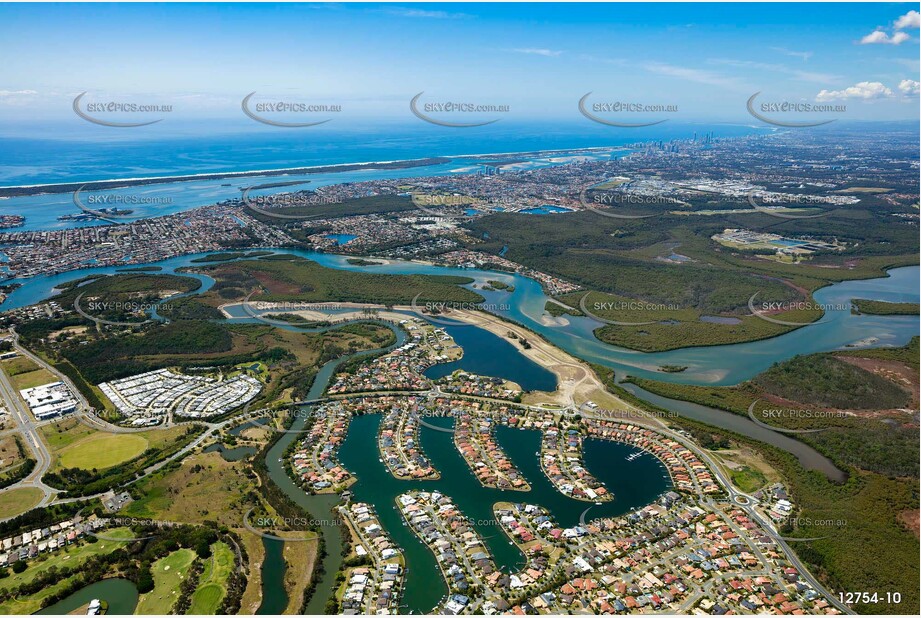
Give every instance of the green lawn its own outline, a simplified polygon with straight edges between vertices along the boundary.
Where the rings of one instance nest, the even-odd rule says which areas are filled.
[[[89,470],[95,469],[99,470],[106,469],[137,457],[147,449],[149,443],[144,437],[136,434],[116,434],[105,432],[101,432],[80,440],[64,448],[58,454],[60,468],[79,468]]]
[[[35,613],[43,607],[45,599],[62,590],[72,582],[77,576],[58,580],[57,582],[43,588],[38,592],[30,596],[8,600],[0,604],[0,614],[7,615],[26,615]]]
[[[235,556],[233,551],[225,542],[218,542],[211,545],[212,557],[205,561],[205,566],[200,578],[198,588],[194,591],[190,608],[188,613],[195,615],[212,615],[216,613],[226,593],[225,584],[235,565]]]
[[[194,550],[185,548],[178,550],[153,563],[151,570],[155,585],[153,590],[140,596],[135,614],[144,615],[168,615],[178,597],[180,585],[196,556]]]
[[[21,487],[23,488],[12,489],[0,494],[0,518],[6,519],[20,514],[29,510],[41,501],[43,494],[40,489],[32,487]]]
[[[72,567],[80,565],[92,556],[107,553],[124,546],[124,543],[109,539],[100,539],[95,543],[81,542],[81,544],[68,546],[65,550],[46,554],[43,560],[29,560],[26,570],[18,574],[11,571],[9,576],[0,580],[0,589],[10,589],[32,581],[38,576],[52,567]],[[129,528],[115,528],[105,531],[105,536],[117,539],[123,538],[127,539],[132,538],[133,534]]]
[[[731,472],[731,477],[732,481],[738,488],[744,492],[749,493],[756,491],[764,486],[767,481],[766,477],[759,471],[746,466]]]

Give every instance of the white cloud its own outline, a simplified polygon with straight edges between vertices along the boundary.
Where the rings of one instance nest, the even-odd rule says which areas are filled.
[[[823,102],[837,100],[857,99],[868,100],[893,97],[893,91],[879,82],[871,82],[865,81],[856,84],[843,90],[836,91],[822,89],[816,96],[816,101]]]
[[[426,10],[402,7],[385,8],[383,12],[403,17],[416,18],[447,19],[456,19],[469,17],[470,15],[462,13],[453,13],[437,10]]]
[[[15,91],[7,90],[0,90],[0,97],[9,97],[24,96],[37,95],[39,92],[32,90],[19,90]]]
[[[714,72],[701,69],[678,66],[659,62],[648,62],[642,65],[645,70],[662,75],[678,78],[694,82],[731,89],[745,89],[745,86],[735,79]]]
[[[921,25],[921,13],[912,10],[901,16],[893,23],[893,34],[889,35],[881,26],[860,40],[860,44],[887,44],[898,45],[911,39],[910,35],[902,30],[909,29],[918,29]]]
[[[904,32],[896,32],[891,36],[881,29],[878,29],[873,32],[863,37],[860,41],[861,44],[887,44],[898,45],[910,39],[910,36]]]
[[[900,81],[898,88],[900,92],[907,96],[918,96],[921,91],[921,83],[914,80],[907,79]]]
[[[894,26],[896,30],[908,29],[911,28],[916,29],[921,28],[921,14],[917,11],[912,10],[900,17],[895,21]]]
[[[537,55],[548,57],[556,57],[562,54],[562,51],[552,50],[544,48],[516,48],[509,51],[517,53]]]
[[[804,62],[808,61],[813,55],[813,52],[809,51],[799,51],[789,50],[785,48],[779,47],[771,47],[772,50],[785,55],[793,57],[800,58]]]
[[[792,68],[782,64],[757,62],[744,60],[720,59],[712,59],[711,63],[729,66],[735,68],[756,71],[771,71],[792,76],[795,79],[802,81],[824,83],[833,82],[841,78],[838,76],[831,74]]]

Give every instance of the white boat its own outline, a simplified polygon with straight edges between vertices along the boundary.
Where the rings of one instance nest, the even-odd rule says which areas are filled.
[[[92,599],[86,611],[86,615],[97,615],[101,614],[102,608],[100,599]]]

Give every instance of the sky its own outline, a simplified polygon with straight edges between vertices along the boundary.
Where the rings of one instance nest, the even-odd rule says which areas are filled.
[[[254,123],[241,112],[241,98],[256,91],[250,105],[272,101],[340,106],[336,113],[264,113],[260,117],[286,121],[313,120],[422,122],[410,110],[410,99],[423,92],[417,108],[437,119],[471,122],[501,119],[591,122],[579,112],[578,101],[590,92],[585,108],[606,119],[754,122],[745,104],[757,92],[756,106],[774,102],[836,106],[832,112],[780,114],[797,120],[832,117],[856,120],[917,120],[919,113],[919,5],[914,3],[718,4],[348,4],[0,4],[0,126],[76,120],[73,98],[86,91],[80,104],[118,102],[171,106],[168,113],[97,115],[111,120],[167,119],[171,122],[219,122],[234,126]],[[508,107],[491,113],[443,114],[425,104],[455,102]],[[613,102],[672,107],[668,110],[619,115],[596,105]]]

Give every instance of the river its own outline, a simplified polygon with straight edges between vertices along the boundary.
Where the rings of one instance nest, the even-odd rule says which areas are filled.
[[[547,298],[538,282],[520,275],[490,271],[437,266],[418,262],[391,260],[376,266],[362,266],[348,263],[349,256],[302,250],[284,250],[331,268],[391,274],[424,274],[465,276],[474,279],[475,291],[486,298],[486,302],[498,308],[494,313],[528,327],[559,347],[579,358],[613,368],[622,376],[628,374],[657,380],[693,384],[733,385],[751,378],[778,362],[797,355],[839,349],[874,337],[882,345],[903,345],[919,333],[919,316],[883,316],[851,315],[847,301],[853,297],[919,303],[919,266],[890,269],[887,277],[838,283],[821,289],[813,295],[817,303],[832,306],[819,321],[781,336],[754,342],[718,346],[687,348],[665,352],[645,353],[609,345],[595,338],[592,331],[602,324],[589,317],[568,317],[569,325],[545,325],[541,319]],[[115,274],[125,267],[100,267],[11,281],[24,285],[11,293],[0,309],[11,309],[40,302],[53,294],[55,286],[92,274]],[[203,254],[171,258],[151,265],[160,266],[163,273],[175,273],[176,269],[204,266],[192,261]],[[488,280],[497,280],[515,287],[514,292],[480,290]],[[682,373],[663,373],[657,369],[663,365],[687,366]],[[210,287],[209,278],[199,276],[206,284],[199,292]]]

